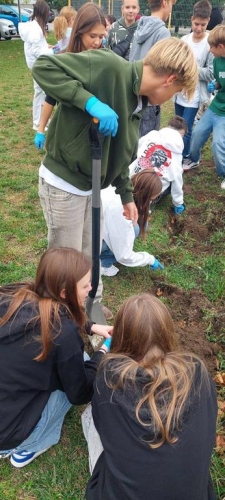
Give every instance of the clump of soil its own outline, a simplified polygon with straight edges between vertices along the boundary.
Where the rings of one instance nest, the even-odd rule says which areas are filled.
[[[196,208],[188,208],[186,212],[187,216],[186,218],[176,217],[172,212],[169,217],[168,230],[171,235],[171,242],[174,243],[177,237],[182,237],[185,243],[187,249],[194,246],[196,252],[203,252],[210,251],[207,247],[211,238],[217,230],[224,230],[225,218],[225,207],[219,209],[215,207],[215,209],[211,210],[207,213],[205,209],[202,211]],[[213,243],[211,243],[212,247]]]
[[[152,289],[152,293],[159,297],[166,297],[175,325],[175,330],[178,335],[180,345],[183,350],[195,353],[205,362],[209,371],[214,375],[217,368],[217,360],[216,356],[222,348],[219,344],[210,342],[206,339],[206,326],[204,320],[205,311],[211,310],[212,306],[209,300],[201,293],[194,290],[186,291],[164,283],[153,278],[154,285]],[[221,316],[219,321],[217,315],[214,319],[212,315],[214,338],[223,326],[222,318],[225,318],[225,311],[221,312]]]

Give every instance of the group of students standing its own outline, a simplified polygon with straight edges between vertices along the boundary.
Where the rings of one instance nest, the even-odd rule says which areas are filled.
[[[160,500],[214,500],[215,496],[209,471],[210,462],[215,436],[217,408],[214,384],[202,362],[193,354],[180,352],[170,312],[160,300],[149,294],[135,295],[127,299],[117,313],[113,327],[94,324],[86,319],[85,302],[91,287],[91,207],[92,179],[89,128],[93,117],[98,119],[100,132],[104,137],[102,148],[101,189],[112,190],[112,198],[119,195],[119,212],[134,238],[135,231],[145,234],[150,203],[156,203],[163,191],[171,191],[175,213],[182,213],[183,199],[177,191],[172,173],[165,179],[172,157],[168,144],[161,144],[168,136],[177,141],[178,153],[181,158],[183,139],[188,127],[182,118],[174,117],[165,129],[150,131],[146,148],[146,136],[141,138],[137,155],[139,128],[143,114],[148,107],[156,108],[179,92],[184,92],[190,99],[195,92],[199,71],[192,49],[182,40],[170,37],[157,41],[141,60],[130,62],[108,50],[90,50],[101,46],[106,27],[105,15],[97,5],[87,2],[76,14],[66,52],[53,54],[54,48],[48,46],[31,66],[35,84],[58,105],[49,125],[46,141],[46,153],[39,171],[39,194],[48,230],[48,249],[41,258],[34,281],[0,287],[0,457],[9,458],[13,467],[24,467],[59,441],[64,418],[71,406],[90,402],[90,433],[86,429],[92,474],[85,493],[88,500],[134,500],[138,498]],[[84,351],[83,334],[104,336],[103,345],[89,358]],[[163,265],[153,256],[141,252],[139,265],[148,265],[153,269],[162,269]],[[32,21],[39,34],[45,29],[39,24],[38,9],[43,7],[44,0],[37,0]],[[172,6],[172,0],[161,0],[162,8],[168,13]],[[25,55],[31,48],[26,40]],[[126,263],[132,262],[132,255],[127,257]]]

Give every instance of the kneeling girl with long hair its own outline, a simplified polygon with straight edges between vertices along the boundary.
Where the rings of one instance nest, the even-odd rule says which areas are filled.
[[[85,495],[88,500],[138,500],[210,500],[215,499],[209,472],[210,460],[214,443],[217,411],[216,394],[214,384],[204,365],[196,355],[178,350],[173,321],[167,308],[160,300],[150,294],[135,295],[124,302],[115,319],[111,350],[102,361],[96,378],[92,404],[93,420],[102,442],[103,450],[96,464]]]
[[[64,417],[72,405],[80,405],[90,401],[93,393],[93,384],[98,364],[104,354],[100,351],[95,352],[90,360],[85,361],[84,344],[82,337],[83,333],[91,334],[96,333],[107,338],[113,327],[92,324],[86,320],[84,304],[90,289],[91,264],[85,256],[76,250],[68,248],[53,248],[44,253],[38,266],[35,280],[31,282],[13,284],[0,288],[0,456],[9,457],[12,465],[18,468],[23,467],[59,441]]]

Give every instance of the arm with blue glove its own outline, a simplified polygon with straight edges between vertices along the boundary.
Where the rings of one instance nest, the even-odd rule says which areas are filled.
[[[149,266],[151,270],[155,270],[162,269],[162,270],[164,269],[164,265],[162,264],[155,258],[155,260],[153,264]]]
[[[46,136],[44,132],[45,132],[48,122],[49,121],[53,111],[55,103],[54,105],[51,103],[47,102],[47,99],[51,99],[52,102],[53,100],[48,96],[47,96],[43,106],[40,121],[39,127],[34,139],[34,143],[37,149],[43,149],[44,147]]]
[[[85,110],[93,117],[99,119],[99,132],[106,136],[111,135],[115,138],[118,128],[118,116],[113,109],[108,106],[108,105],[103,103],[94,96],[89,98],[85,106]]]
[[[112,338],[112,337],[108,338],[107,338],[102,345],[99,350],[102,352],[106,353],[110,351],[111,344]]]
[[[174,206],[174,211],[175,215],[178,215],[182,213],[185,209],[185,205],[181,204],[183,205],[178,206]]]
[[[44,148],[45,140],[46,138],[45,133],[39,132],[37,130],[37,132],[34,139],[34,143],[37,149],[41,149],[40,150]]]
[[[209,93],[213,93],[216,89],[216,81],[215,79],[213,80],[207,84],[207,89]]]

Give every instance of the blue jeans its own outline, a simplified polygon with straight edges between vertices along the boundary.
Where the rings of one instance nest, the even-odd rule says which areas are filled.
[[[181,117],[186,121],[188,126],[188,130],[186,134],[184,135],[183,139],[184,143],[183,158],[185,158],[189,156],[190,152],[190,144],[194,120],[198,110],[198,108],[185,107],[176,103],[175,104],[175,114]]]
[[[113,253],[108,246],[104,240],[103,239],[102,246],[100,257],[102,267],[108,268],[112,266],[113,264],[117,262],[115,257]],[[135,236],[135,240],[139,235],[140,231],[139,225],[137,223],[134,227]]]
[[[221,177],[225,177],[225,116],[220,116],[211,111],[212,110],[208,108],[198,122],[193,132],[191,141],[190,154],[191,160],[195,162],[199,161],[201,153],[201,149],[208,139],[211,133],[213,133],[212,148],[213,155],[217,173]]]
[[[57,444],[60,438],[63,422],[66,414],[72,406],[64,392],[57,390],[51,394],[38,422],[28,438],[15,448],[10,450],[0,451],[1,454],[10,456],[13,453],[24,451],[33,452],[37,452],[45,449]]]

